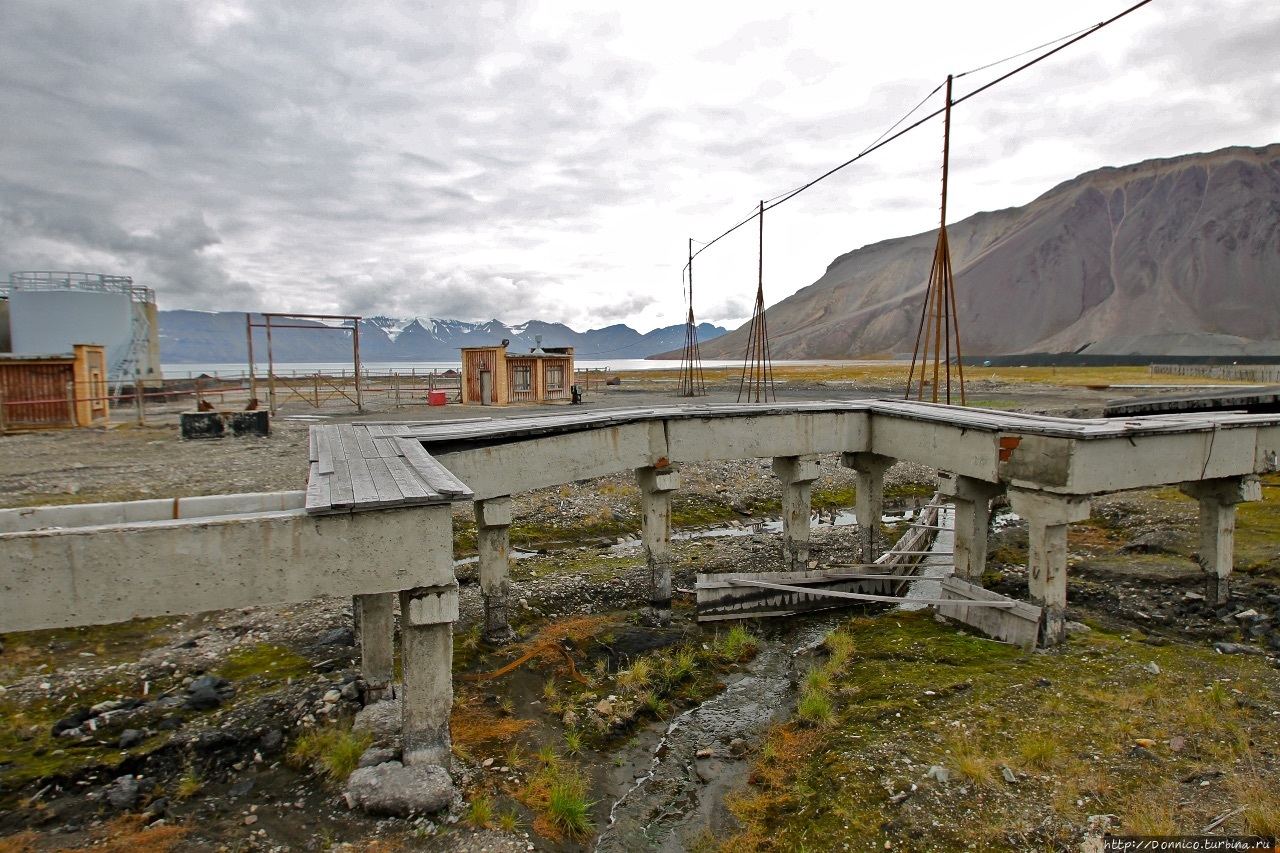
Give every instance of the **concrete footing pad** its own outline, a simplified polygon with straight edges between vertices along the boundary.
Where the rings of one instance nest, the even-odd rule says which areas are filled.
[[[343,796],[349,809],[360,809],[372,815],[385,815],[406,818],[416,814],[432,813],[451,806],[456,792],[452,779],[445,769],[437,765],[403,765],[397,761],[391,761],[379,765],[356,769],[347,780]]]

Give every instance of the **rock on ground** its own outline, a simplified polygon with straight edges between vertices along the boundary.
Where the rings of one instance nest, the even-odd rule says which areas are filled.
[[[392,761],[372,767],[360,768],[353,772],[347,781],[344,797],[349,808],[359,808],[370,814],[402,817],[438,811],[449,806],[456,794],[451,776],[439,765],[417,765],[405,766],[398,762]]]

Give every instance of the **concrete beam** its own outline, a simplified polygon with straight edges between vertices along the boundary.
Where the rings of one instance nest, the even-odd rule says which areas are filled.
[[[476,500],[505,496],[653,465],[670,457],[663,421],[633,423],[548,436],[532,436],[515,442],[432,455],[473,491]]]
[[[685,419],[673,419],[665,422],[671,462],[694,462],[782,456],[797,456],[865,449],[869,438],[868,415],[865,411],[840,412],[799,412],[746,416]]]
[[[981,480],[994,481],[999,479],[999,437],[997,433],[969,428],[951,424],[913,420],[875,412],[871,417],[871,434],[866,450],[898,460],[915,462]]]
[[[1260,461],[1258,429],[1241,426],[1207,430],[1199,427],[1183,433],[1165,433],[1078,439],[1032,435],[1006,435],[1019,440],[1000,467],[999,479],[1013,485],[1068,494],[1095,494],[1253,473]]]
[[[453,579],[449,506],[309,517],[303,510],[190,521],[146,522],[0,534],[0,632],[111,623],[138,617],[182,614],[254,605],[271,605],[322,597],[391,592]]]
[[[0,510],[0,533],[24,532],[56,527],[70,528],[129,523],[231,516],[240,516],[301,509],[305,506],[305,491],[201,496],[118,502],[17,508]]]
[[[808,562],[811,524],[811,488],[814,481],[820,478],[821,472],[816,455],[800,456],[780,456],[773,459],[772,470],[782,483],[781,497],[783,530],[782,535],[783,560],[789,571],[803,570]]]
[[[858,452],[842,454],[841,465],[855,471],[855,514],[857,521],[858,558],[860,562],[872,563],[881,555],[883,547],[881,525],[884,509],[884,474],[897,461],[893,458],[874,453]]]

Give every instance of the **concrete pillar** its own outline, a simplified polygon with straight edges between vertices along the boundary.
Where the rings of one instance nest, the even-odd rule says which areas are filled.
[[[402,717],[403,759],[405,764],[437,764],[449,770],[451,760],[450,713],[453,700],[452,677],[453,623],[458,617],[458,585],[454,584],[418,588],[400,592],[403,677],[403,713]]]
[[[1181,491],[1199,502],[1199,543],[1198,560],[1206,575],[1206,600],[1215,605],[1225,604],[1230,598],[1229,577],[1233,568],[1236,503],[1261,500],[1261,487],[1257,476],[1245,477],[1234,477],[1182,483]]]
[[[641,493],[642,540],[650,577],[650,616],[659,622],[669,620],[672,594],[671,565],[672,561],[670,508],[672,491],[680,487],[679,472],[669,467],[660,468],[646,467],[635,470]]]
[[[981,586],[985,565],[990,517],[991,500],[1004,489],[1003,485],[947,472],[939,472],[939,491],[953,504],[954,520],[954,553],[955,576],[970,583]]]
[[[1065,609],[1067,601],[1067,524],[1087,520],[1090,513],[1089,498],[1013,488],[1008,488],[1010,503],[1015,513],[1027,520],[1029,529],[1028,587],[1032,601],[1043,608],[1041,631],[1041,645],[1048,646],[1063,642],[1065,638]]]
[[[480,587],[484,603],[484,635],[491,642],[507,642],[514,636],[508,622],[507,609],[510,592],[509,569],[509,528],[512,521],[512,499],[508,495],[474,502],[474,509],[477,526],[477,544]]]
[[[379,593],[354,596],[353,601],[356,628],[361,652],[361,664],[362,676],[367,685],[366,702],[373,702],[390,696],[394,674],[393,656],[394,650],[394,593]]]
[[[808,563],[811,519],[811,484],[822,475],[815,455],[774,457],[771,468],[782,484],[783,560],[787,571],[803,570]]]
[[[882,553],[881,521],[884,508],[884,473],[896,462],[894,458],[868,452],[842,453],[841,465],[854,470],[856,491],[855,510],[858,528],[857,535],[859,562],[873,563]]]

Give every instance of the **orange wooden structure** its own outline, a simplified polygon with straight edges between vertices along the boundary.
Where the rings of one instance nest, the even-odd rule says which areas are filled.
[[[108,423],[110,418],[105,350],[103,346],[77,344],[72,354],[52,355],[26,355],[0,354],[0,430],[63,428]]]
[[[462,348],[463,375],[462,380],[462,403],[476,405],[503,405],[525,403],[570,402],[574,373],[573,347],[539,348],[528,354],[508,353],[505,346]]]

